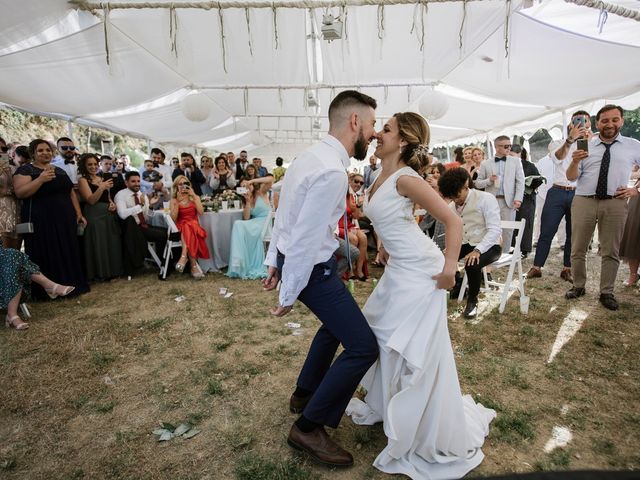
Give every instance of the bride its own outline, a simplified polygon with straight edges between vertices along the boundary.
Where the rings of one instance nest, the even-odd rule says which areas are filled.
[[[380,239],[382,256],[389,259],[385,271],[363,310],[380,346],[380,358],[366,374],[361,383],[368,391],[364,402],[353,398],[346,410],[355,423],[365,425],[383,422],[388,444],[374,462],[374,466],[386,473],[407,475],[413,479],[458,479],[480,464],[484,457],[480,449],[495,413],[461,394],[451,343],[448,332],[445,289],[452,287],[462,238],[462,224],[459,218],[417,172],[428,164],[429,127],[422,116],[409,112],[395,114],[377,135],[376,157],[382,158],[382,171],[368,191],[365,199],[364,212],[371,220]],[[444,256],[430,238],[422,233],[413,216],[413,203],[421,205],[446,226],[446,248]]]

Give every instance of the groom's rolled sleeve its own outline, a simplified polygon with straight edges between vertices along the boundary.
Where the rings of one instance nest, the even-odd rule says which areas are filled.
[[[279,299],[282,306],[289,306],[293,304],[302,290],[306,287],[315,264],[329,260],[329,258],[319,259],[318,254],[321,245],[329,235],[333,235],[333,231],[338,220],[335,216],[334,206],[342,202],[346,205],[347,180],[344,171],[331,170],[323,172],[311,182],[295,224],[291,230],[291,235],[287,243],[284,264],[282,268],[282,282]]]

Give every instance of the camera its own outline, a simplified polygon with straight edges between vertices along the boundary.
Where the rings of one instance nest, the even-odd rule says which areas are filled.
[[[237,187],[236,192],[241,195],[248,193],[248,189],[245,187]]]

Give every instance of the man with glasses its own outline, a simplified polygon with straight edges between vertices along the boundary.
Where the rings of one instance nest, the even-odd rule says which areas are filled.
[[[79,153],[76,146],[74,144],[73,140],[67,137],[62,137],[57,140],[56,145],[59,153],[52,162],[53,165],[59,167],[65,171],[73,183],[76,188],[78,181],[77,176],[77,166],[75,160],[76,154]]]
[[[511,152],[511,144],[508,136],[503,135],[497,137],[494,141],[495,151],[496,151],[494,160],[486,160],[480,166],[477,178],[474,182],[474,186],[479,189],[483,189],[496,197],[500,208],[500,217],[502,221],[515,221],[516,212],[521,206],[524,195],[524,173],[519,155]],[[502,251],[507,254],[511,248],[513,229],[502,229]]]

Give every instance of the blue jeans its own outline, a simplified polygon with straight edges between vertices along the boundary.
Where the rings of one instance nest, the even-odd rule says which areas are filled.
[[[541,219],[540,233],[537,245],[534,261],[534,266],[543,267],[548,257],[552,241],[557,231],[563,216],[565,217],[566,223],[566,236],[563,260],[564,267],[571,268],[571,205],[576,191],[565,190],[558,188],[552,186],[548,191],[542,212]]]
[[[335,428],[339,423],[348,403],[365,373],[377,359],[379,351],[376,339],[358,305],[336,273],[336,260],[334,256],[328,261],[315,265],[307,285],[297,298],[310,309],[322,323],[313,340],[308,354],[297,381],[297,386],[314,393],[302,414],[310,421]],[[278,267],[281,271],[285,257],[278,254]],[[341,343],[344,351],[333,361],[336,352]]]

